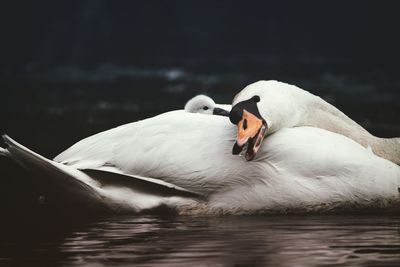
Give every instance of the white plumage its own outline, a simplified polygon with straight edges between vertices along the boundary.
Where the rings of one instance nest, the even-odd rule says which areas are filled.
[[[400,168],[396,164],[375,155],[361,145],[342,135],[318,128],[305,126],[290,128],[283,127],[265,139],[255,159],[248,162],[242,157],[232,155],[231,151],[236,136],[236,127],[225,117],[190,113],[180,110],[165,113],[152,118],[121,126],[84,139],[63,152],[54,159],[57,163],[49,162],[57,167],[62,163],[63,168],[57,168],[55,173],[64,168],[72,170],[69,177],[90,185],[88,190],[100,195],[108,207],[117,210],[122,206],[135,211],[152,208],[162,204],[175,208],[181,213],[206,213],[210,214],[223,213],[237,214],[267,212],[298,212],[367,207],[390,207],[397,202]],[[161,181],[159,186],[177,190],[157,195],[159,188],[140,190],[125,182],[127,179],[143,179],[149,183]],[[31,157],[18,155],[19,145],[6,138],[11,157],[31,169]],[[90,170],[98,170],[112,176],[118,181],[115,186],[104,183],[104,179]],[[239,94],[235,100],[241,99],[243,95]]]

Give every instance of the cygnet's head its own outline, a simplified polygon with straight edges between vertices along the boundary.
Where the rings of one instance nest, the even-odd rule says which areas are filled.
[[[191,99],[187,102],[184,108],[185,111],[191,113],[197,113],[213,115],[229,116],[230,113],[227,110],[217,107],[215,103],[210,97],[203,95],[197,95]]]

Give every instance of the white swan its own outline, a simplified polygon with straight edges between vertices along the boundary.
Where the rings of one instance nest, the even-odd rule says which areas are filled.
[[[248,141],[250,136],[254,138],[257,132],[261,143],[264,134],[271,134],[285,128],[304,126],[309,126],[321,128],[336,133],[346,136],[367,148],[371,148],[374,153],[397,164],[400,164],[400,138],[383,138],[375,137],[339,110],[322,99],[304,90],[292,85],[276,81],[260,81],[247,86],[235,98],[232,105],[231,121],[236,124],[240,124],[238,128],[239,132],[237,145],[241,147]],[[246,121],[246,131],[244,131],[241,124]],[[239,147],[235,147],[235,152],[239,151]],[[251,137],[250,141],[256,142]],[[245,121],[242,116],[246,117]],[[252,123],[248,123],[250,119]]]
[[[83,200],[99,203],[112,210],[131,209],[138,211],[155,207],[163,204],[175,208],[181,213],[222,213],[241,214],[245,213],[332,210],[344,208],[377,207],[393,207],[393,203],[397,203],[400,168],[391,162],[376,156],[367,149],[347,137],[318,128],[308,127],[285,128],[268,137],[261,145],[256,158],[252,162],[231,154],[231,149],[236,133],[235,127],[224,116],[207,116],[180,111],[172,111],[152,118],[118,127],[84,139],[62,153],[52,161],[48,160],[20,145],[7,136],[3,137],[9,148],[1,153],[8,155],[27,168],[37,172],[47,172],[51,174],[49,178],[68,185],[74,192],[79,191]],[[242,98],[240,93],[236,99]]]

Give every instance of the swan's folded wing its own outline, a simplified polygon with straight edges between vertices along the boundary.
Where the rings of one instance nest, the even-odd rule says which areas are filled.
[[[174,196],[194,198],[202,198],[203,196],[195,192],[190,191],[183,188],[161,180],[157,179],[133,175],[123,174],[123,173],[106,170],[98,169],[84,169],[80,171],[85,173],[101,184],[101,187],[111,186],[118,187],[126,187],[139,192],[163,197]]]
[[[86,169],[80,170],[48,159],[34,152],[20,144],[5,134],[3,138],[8,147],[7,150],[11,158],[28,170],[37,174],[42,174],[46,179],[46,183],[52,184],[65,193],[83,196],[86,198],[95,200],[95,202],[103,202],[103,195],[98,190],[99,188],[110,187],[125,187],[141,193],[145,193],[150,195],[166,197],[174,196],[194,198],[200,199],[202,196],[196,193],[163,181],[156,179],[138,176],[123,174],[112,166],[94,169]]]

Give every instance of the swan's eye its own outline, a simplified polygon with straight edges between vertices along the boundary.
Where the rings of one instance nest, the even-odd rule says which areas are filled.
[[[203,106],[203,110],[208,110],[209,108],[207,106]]]
[[[243,124],[243,129],[246,130],[248,126],[247,123],[247,119],[244,119]]]

